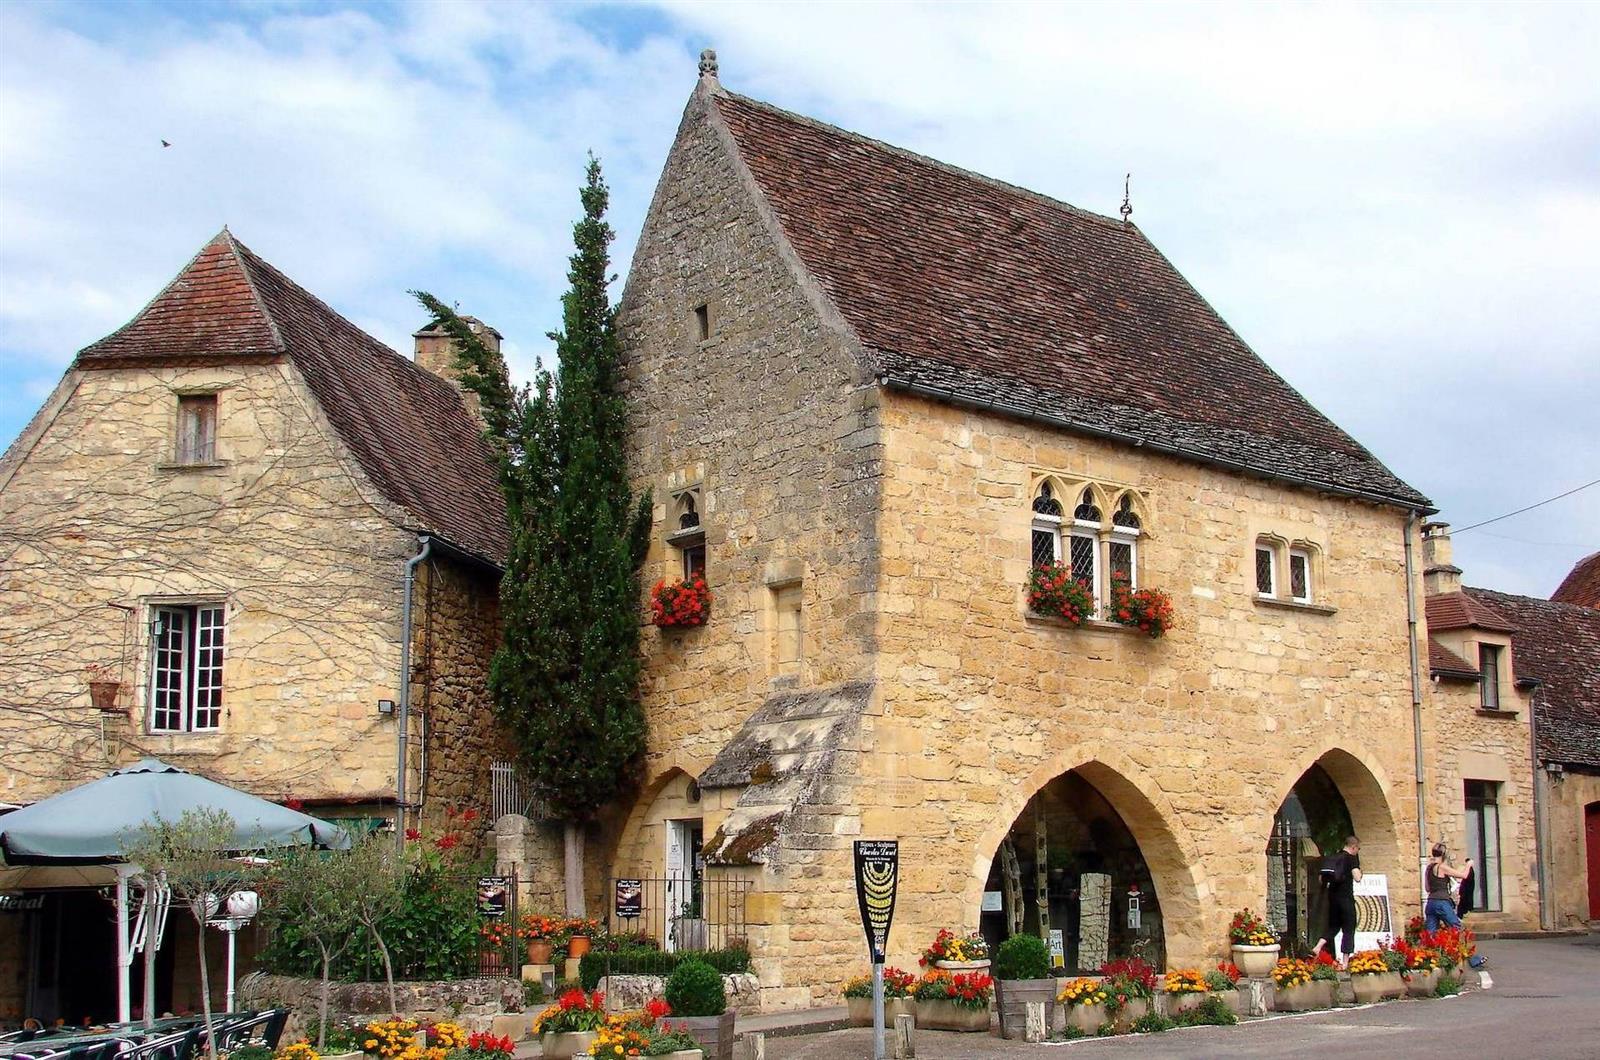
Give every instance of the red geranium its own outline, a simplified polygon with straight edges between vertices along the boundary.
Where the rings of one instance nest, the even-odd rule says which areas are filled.
[[[712,595],[702,574],[697,573],[688,578],[673,581],[659,580],[651,589],[652,619],[655,625],[662,628],[701,626],[708,620]]]
[[[1059,617],[1074,625],[1078,625],[1094,615],[1093,590],[1087,582],[1073,578],[1071,566],[1058,562],[1036,565],[1029,574],[1028,608],[1035,613]]]
[[[670,1014],[671,1010],[670,1004],[662,998],[652,998],[645,1003],[644,1012],[647,1018],[652,1022],[656,1021]]]
[[[1242,973],[1234,963],[1230,961],[1222,961],[1217,966],[1217,970],[1227,977],[1230,981],[1237,983],[1242,977]]]

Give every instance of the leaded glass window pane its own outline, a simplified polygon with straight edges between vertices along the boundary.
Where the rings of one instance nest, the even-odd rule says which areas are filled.
[[[1255,554],[1256,560],[1256,586],[1258,594],[1270,596],[1275,594],[1275,571],[1274,557],[1271,549],[1258,547]]]
[[[1113,540],[1110,545],[1110,553],[1111,575],[1113,582],[1123,582],[1131,587],[1134,583],[1134,548],[1133,543]]]
[[[1135,529],[1140,528],[1141,522],[1138,516],[1131,508],[1131,496],[1124,494],[1117,509],[1113,514],[1112,521],[1113,525]]]
[[[1050,516],[1061,517],[1063,510],[1059,500],[1054,498],[1052,488],[1047,481],[1041,484],[1038,494],[1032,503],[1033,510],[1037,513]]]
[[[1058,558],[1058,547],[1059,535],[1051,530],[1036,528],[1032,531],[1032,565],[1037,567],[1056,562]]]
[[[1093,588],[1095,583],[1097,541],[1094,537],[1074,534],[1070,540],[1070,560],[1074,579],[1085,583]]]
[[[1292,599],[1304,601],[1309,599],[1309,578],[1308,557],[1302,553],[1290,553],[1290,574],[1291,584],[1290,588]]]
[[[1085,489],[1074,512],[1074,518],[1079,520],[1092,521],[1097,523],[1101,521],[1102,517],[1100,509],[1095,505],[1092,490]]]

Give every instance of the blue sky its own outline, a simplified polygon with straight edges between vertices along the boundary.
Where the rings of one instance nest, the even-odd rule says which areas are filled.
[[[1136,221],[1269,363],[1463,527],[1600,476],[1600,93],[1590,67],[1600,50],[1600,9],[1586,5],[784,5],[772,4],[548,5],[461,0],[451,3],[73,3],[0,5],[0,332],[0,444],[10,444],[78,349],[128,320],[221,225],[372,333],[404,351],[421,316],[405,291],[424,287],[501,329],[515,370],[527,373],[555,322],[585,151],[595,150],[612,185],[617,267],[622,274],[705,45],[718,48],[727,87],[1109,214],[1131,169]],[[1600,547],[1600,486],[1536,512],[1460,536],[1456,550],[1469,582],[1544,596],[1576,559]]]

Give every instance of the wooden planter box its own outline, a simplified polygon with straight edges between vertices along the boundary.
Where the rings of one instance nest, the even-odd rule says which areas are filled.
[[[848,1011],[848,1020],[851,1026],[872,1026],[872,998],[849,997],[845,999]],[[896,1015],[903,1014],[916,1015],[916,1002],[910,998],[885,998],[885,1028],[893,1028]]]
[[[541,1051],[544,1060],[570,1060],[574,1057],[586,1056],[591,1045],[597,1037],[597,1032],[565,1032],[563,1033],[546,1033],[540,1036]]]
[[[1279,957],[1280,947],[1276,944],[1269,946],[1253,946],[1234,944],[1232,948],[1232,960],[1244,976],[1252,978],[1266,978],[1270,975]]]
[[[990,1024],[989,1010],[987,1006],[975,1008],[957,1005],[950,1000],[918,1000],[916,1007],[916,1023],[918,1028],[964,1032],[987,1032]]]
[[[1074,1028],[1088,1035],[1095,1035],[1098,1030],[1110,1017],[1104,1005],[1098,1004],[1083,1004],[1066,1007],[1066,1025]]]
[[[1040,979],[1020,980],[996,980],[995,988],[1001,1035],[1009,1039],[1019,1039],[1024,1036],[1026,1023],[1026,1005],[1030,1002],[1043,1002],[1045,1006],[1045,1023],[1046,1029],[1053,1025],[1057,985],[1054,977]]]
[[[1438,983],[1443,973],[1438,969],[1423,971],[1414,971],[1410,973],[1410,977],[1406,984],[1407,995],[1414,997],[1433,997],[1437,988]]]
[[[1334,983],[1329,981],[1314,981],[1290,988],[1277,988],[1273,1005],[1274,1010],[1291,1012],[1308,1011],[1331,1008],[1334,1001]]]
[[[704,1017],[692,1017],[670,1016],[662,1019],[661,1024],[666,1030],[680,1030],[692,1036],[699,1044],[706,1060],[733,1060],[733,1053],[736,1013],[730,1010],[718,1016]]]

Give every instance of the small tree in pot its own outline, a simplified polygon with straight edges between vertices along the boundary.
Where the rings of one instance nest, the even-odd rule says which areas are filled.
[[[1049,954],[1045,943],[1038,936],[1022,934],[1009,937],[998,947],[992,969],[996,984],[1001,1033],[1006,1038],[1022,1038],[1026,1021],[1026,1006],[1028,1002],[1042,1002],[1045,1006],[1045,1027],[1052,1026],[1057,983],[1051,973]]]
[[[728,1010],[725,990],[721,974],[707,962],[691,958],[680,963],[669,977],[663,992],[672,1014],[661,1022],[664,1029],[687,1032],[700,1044],[708,1060],[732,1060],[735,1014]]]

